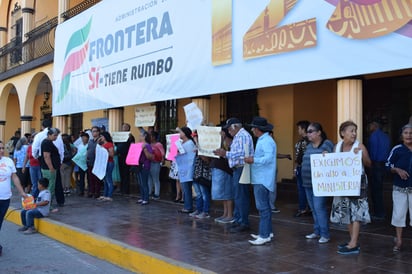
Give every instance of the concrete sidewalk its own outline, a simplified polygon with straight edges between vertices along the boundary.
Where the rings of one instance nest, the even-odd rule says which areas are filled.
[[[282,213],[272,215],[275,232],[275,237],[272,242],[263,246],[252,246],[247,242],[250,238],[249,233],[257,233],[258,218],[255,214],[250,217],[252,230],[248,233],[229,234],[229,226],[215,223],[212,218],[208,219],[196,220],[187,215],[176,213],[182,206],[167,200],[152,201],[148,206],[136,205],[136,197],[117,195],[112,202],[104,202],[82,197],[71,196],[66,199],[66,205],[59,212],[41,220],[38,224],[39,232],[82,251],[135,272],[152,273],[273,273],[281,272],[302,273],[412,273],[412,245],[410,229],[406,229],[403,250],[397,254],[393,254],[393,230],[388,221],[363,226],[361,236],[361,253],[357,255],[340,255],[336,253],[337,245],[348,240],[348,234],[342,226],[331,226],[331,241],[327,244],[320,244],[315,240],[306,240],[304,236],[312,232],[312,217],[292,218],[297,205],[283,200],[279,197],[277,204]],[[20,223],[17,211],[9,213],[8,219],[16,223]],[[214,218],[219,216],[220,205],[213,204],[211,214]],[[20,207],[20,199],[13,198],[12,206],[16,208]]]

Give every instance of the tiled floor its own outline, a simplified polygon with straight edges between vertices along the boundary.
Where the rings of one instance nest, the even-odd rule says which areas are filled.
[[[195,220],[176,211],[182,207],[164,198],[146,206],[136,204],[137,197],[116,195],[113,202],[102,202],[90,198],[71,196],[66,199],[66,205],[49,218],[83,229],[190,264],[221,273],[277,273],[281,272],[296,273],[412,273],[412,236],[410,227],[405,232],[404,249],[398,254],[392,253],[393,229],[388,221],[370,224],[362,227],[360,255],[342,255],[336,254],[337,244],[348,240],[348,233],[341,226],[331,225],[331,243],[319,245],[316,240],[305,240],[304,235],[312,232],[312,217],[293,218],[293,214],[297,205],[279,198],[277,204],[282,213],[272,215],[275,232],[275,237],[272,242],[263,246],[251,246],[248,242],[250,233],[229,234],[229,226],[215,223],[213,219]],[[254,210],[250,219],[253,234],[257,232],[258,219]],[[220,204],[213,204],[211,214],[213,218],[219,216]],[[12,204],[17,207],[20,202],[16,199]]]

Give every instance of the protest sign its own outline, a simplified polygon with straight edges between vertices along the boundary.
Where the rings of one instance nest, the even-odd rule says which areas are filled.
[[[135,115],[135,126],[138,127],[143,127],[154,126],[156,119],[156,106],[140,106],[136,108]]]
[[[188,127],[192,130],[196,129],[202,124],[203,120],[203,116],[202,112],[198,106],[197,107],[196,103],[192,102],[193,103],[188,104],[183,107],[184,108],[187,124]]]
[[[139,165],[139,162],[140,156],[142,152],[142,143],[132,143],[129,148],[129,150],[126,159],[126,164],[129,165]]]
[[[359,196],[360,194],[362,167],[362,154],[361,151],[356,154],[352,152],[331,153],[321,154],[313,154],[310,156],[312,181],[313,191],[315,196]]]
[[[127,141],[129,137],[130,133],[129,131],[128,131],[121,131],[117,132],[112,132],[112,139],[114,143],[128,142]]]
[[[88,145],[86,144],[87,145],[81,146],[79,147],[77,152],[72,159],[72,161],[84,171],[88,170],[87,169],[87,160],[86,162],[87,156],[87,149]]]
[[[105,177],[108,159],[109,155],[108,156],[108,151],[103,147],[100,145],[96,145],[96,152],[95,159],[92,171],[93,174],[101,180]]]
[[[178,149],[176,145],[176,141],[178,141],[180,137],[181,136],[177,133],[178,134],[170,134],[166,135],[166,154],[165,158],[168,160],[172,161],[175,160],[175,157],[177,154]]]
[[[198,138],[198,155],[201,155],[211,157],[219,158],[219,156],[215,155],[213,151],[220,148],[221,144],[221,137],[220,133],[221,131],[221,127],[217,127],[199,126],[197,130]]]

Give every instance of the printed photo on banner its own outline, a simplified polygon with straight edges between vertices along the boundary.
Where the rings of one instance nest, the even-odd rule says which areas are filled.
[[[361,151],[356,154],[352,152],[330,153],[326,153],[325,155],[319,154],[312,154],[310,158],[311,163],[312,181],[313,190],[315,196],[359,196],[360,194],[362,167],[362,154]]]
[[[132,143],[129,148],[129,150],[126,159],[126,164],[129,165],[139,165],[139,162],[140,156],[142,152],[142,143]]]
[[[210,157],[219,158],[219,156],[215,155],[213,151],[220,148],[221,142],[221,137],[220,133],[221,131],[221,127],[220,127],[199,126],[197,129],[198,139],[198,155],[201,155]]]
[[[143,127],[154,126],[156,119],[156,106],[140,106],[136,108],[135,113],[135,126],[138,127]]]
[[[93,174],[101,180],[103,179],[106,173],[106,169],[109,155],[108,156],[108,151],[100,145],[96,145],[96,154],[94,164],[92,171]]]
[[[184,108],[187,124],[188,127],[192,130],[196,129],[202,124],[203,120],[203,115],[201,110],[197,105],[197,104],[193,102],[189,104],[188,104],[183,107]]]
[[[113,132],[111,133],[113,142],[116,143],[127,142],[127,141],[129,137],[130,133],[129,131],[121,131],[117,132]]]
[[[176,134],[170,134],[166,135],[166,154],[165,158],[168,160],[172,161],[175,160],[175,156],[177,155],[178,147],[177,149],[176,142],[180,139],[180,135],[178,133]]]

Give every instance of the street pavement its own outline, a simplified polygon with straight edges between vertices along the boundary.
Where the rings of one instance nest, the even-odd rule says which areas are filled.
[[[41,274],[47,273],[62,274],[67,273],[86,274],[99,273],[122,274],[132,273],[115,265],[79,251],[47,237],[39,233],[27,235],[17,231],[19,226],[4,220],[0,236],[0,243],[3,247],[3,253],[0,257],[0,273],[5,274],[13,273],[14,274],[20,273]]]

